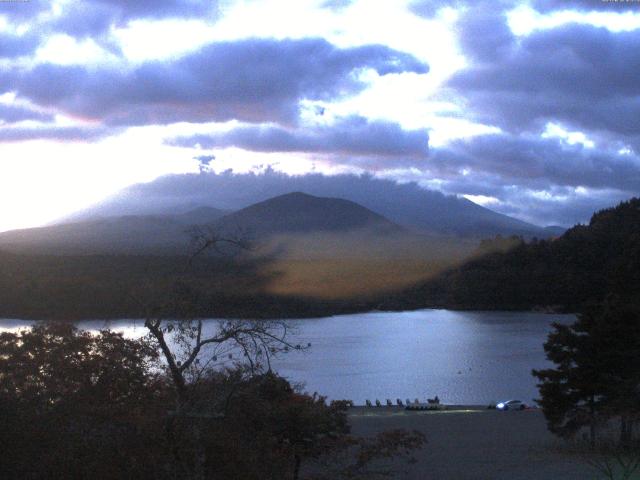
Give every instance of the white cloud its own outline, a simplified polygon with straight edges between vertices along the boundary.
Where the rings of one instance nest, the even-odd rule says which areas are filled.
[[[445,147],[455,140],[503,132],[489,122],[509,128],[497,119],[484,116],[485,125],[472,121],[469,92],[441,88],[452,75],[468,66],[458,43],[456,24],[460,12],[444,7],[433,20],[413,15],[407,7],[409,0],[358,0],[343,9],[322,8],[323,0],[222,0],[218,11],[205,18],[131,21],[127,15],[113,26],[107,20],[99,38],[91,39],[92,24],[77,38],[61,34],[51,35],[37,51],[34,58],[0,59],[0,72],[31,67],[34,62],[93,67],[111,63],[125,69],[148,60],[169,60],[189,54],[210,43],[258,37],[282,39],[320,37],[340,47],[381,44],[413,55],[430,66],[429,74],[406,73],[383,75],[361,69],[354,72],[367,82],[368,88],[355,96],[332,102],[330,98],[302,99],[302,126],[329,125],[337,118],[359,115],[367,119],[392,121],[409,130],[428,129],[430,147]],[[222,123],[181,123],[133,128],[96,143],[37,141],[0,144],[0,202],[16,206],[0,218],[0,229],[34,225],[56,218],[132,183],[149,180],[166,173],[198,172],[193,156],[211,153],[197,148],[178,148],[162,144],[167,137],[228,130],[239,125],[236,120]],[[232,168],[238,172],[257,171],[269,165],[289,173],[361,171],[357,162],[327,154],[257,153],[229,148],[217,150],[212,167],[217,171]],[[543,14],[522,6],[507,14],[512,31],[521,36],[571,23],[603,26],[614,32],[640,29],[640,11],[622,13],[561,11]],[[441,175],[428,164],[433,158],[427,159],[423,169],[389,167],[382,164],[366,167],[382,175],[404,181],[416,180],[426,187],[446,191],[449,183],[460,179],[477,186],[479,175],[489,175],[485,165],[449,170]],[[610,141],[624,158],[633,155],[633,147],[589,131],[575,131],[558,120],[547,124],[541,137],[562,139],[561,152],[576,144],[592,150],[600,141]],[[60,20],[77,6],[76,0],[56,0],[52,14],[44,13],[30,23],[11,23],[0,15],[0,32],[32,34],[49,20]],[[531,200],[531,205],[573,201],[593,192],[577,186],[570,194],[544,190],[527,191],[522,180],[510,196]],[[467,193],[470,200],[524,217],[526,209],[517,210],[507,198],[491,191],[466,190],[457,186],[446,193]],[[49,114],[55,114],[45,96],[40,107],[0,90],[0,104],[21,105]],[[54,125],[76,127],[79,119],[57,114]],[[176,117],[167,121],[183,120],[176,107]],[[166,83],[159,83],[158,90],[164,90]],[[492,85],[481,85],[490,91]]]
[[[640,14],[629,11],[620,13],[608,12],[565,10],[556,11],[546,14],[539,13],[527,6],[521,6],[509,12],[507,16],[509,25],[513,33],[520,36],[529,34],[535,31],[555,28],[570,23],[576,23],[592,25],[598,27],[604,27],[615,32],[635,30],[640,28]]]
[[[552,122],[546,124],[545,130],[541,135],[542,138],[560,138],[570,145],[579,144],[588,148],[594,148],[595,144],[593,140],[589,139],[585,133],[577,131],[572,132],[565,129],[560,125]]]
[[[51,63],[61,65],[93,65],[118,62],[118,57],[104,49],[91,39],[87,39],[80,41],[64,34],[58,34],[49,38],[42,46],[38,48],[34,56],[34,63]]]
[[[126,27],[113,30],[113,34],[128,61],[141,62],[147,60],[161,60],[179,56],[197,50],[215,39],[215,32],[212,26],[201,20],[189,20],[171,19],[156,21],[141,20],[130,22]]]
[[[491,207],[492,206],[500,203],[499,199],[491,196],[479,195],[466,195],[462,196],[473,202],[480,205],[485,206]]]

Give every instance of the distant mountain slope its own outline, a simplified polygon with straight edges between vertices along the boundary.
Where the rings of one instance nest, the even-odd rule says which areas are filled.
[[[574,312],[591,302],[601,302],[609,293],[621,296],[628,302],[640,305],[640,198],[634,198],[613,208],[602,210],[593,215],[589,225],[576,225],[554,241],[520,242],[510,252],[489,254],[475,259],[434,279],[416,286],[399,297],[398,303],[406,307],[442,306],[452,308],[487,309],[511,309],[554,308]]]
[[[401,228],[380,215],[373,212],[353,202],[337,198],[325,198],[317,197],[298,192],[283,195],[255,204],[226,216],[216,223],[216,227],[222,232],[244,232],[254,236],[266,236],[276,234],[297,233],[332,232],[343,232],[366,229],[374,233],[385,233],[400,232]]]
[[[202,206],[182,213],[178,213],[172,216],[172,220],[187,226],[194,225],[201,225],[214,223],[224,216],[230,213],[228,210],[222,210],[206,206]]]
[[[186,253],[190,239],[186,232],[191,225],[213,223],[226,213],[213,208],[206,207],[176,215],[150,216],[127,216],[102,218],[29,229],[18,230],[0,233],[0,249],[28,253],[32,252],[58,254],[123,253]]]
[[[81,219],[99,215],[148,214],[185,212],[199,205],[213,205],[224,209],[237,210],[295,190],[319,197],[340,198],[357,203],[400,225],[432,233],[482,237],[493,236],[497,234],[548,237],[552,233],[540,227],[500,214],[464,199],[425,189],[414,183],[401,184],[394,181],[367,176],[343,175],[327,176],[319,174],[292,176],[269,170],[262,174],[234,174],[229,172],[221,173],[171,175],[162,177],[150,183],[134,185],[102,203],[76,214],[71,218]]]
[[[174,215],[110,217],[0,233],[0,249],[25,253],[74,254],[108,253],[147,254],[184,254],[189,252],[189,227],[195,225],[212,225],[218,232],[232,236],[239,235],[255,238],[262,238],[277,234],[309,234],[321,232],[341,233],[360,230],[371,236],[386,233],[401,233],[403,229],[377,214],[353,202],[335,198],[320,198],[297,192],[283,195],[261,202],[225,216],[221,210],[205,207]]]

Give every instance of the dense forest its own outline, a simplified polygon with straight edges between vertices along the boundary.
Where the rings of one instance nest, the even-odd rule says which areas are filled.
[[[459,267],[450,270],[434,279],[420,284],[403,292],[384,304],[391,308],[438,306],[461,309],[493,309],[578,311],[587,304],[600,302],[609,294],[615,294],[634,305],[640,302],[640,198],[634,198],[615,207],[596,212],[587,225],[576,225],[558,238],[549,240],[532,239],[529,243],[516,238],[515,246],[505,252],[497,252],[481,255]],[[489,248],[492,241],[484,241],[480,248]]]

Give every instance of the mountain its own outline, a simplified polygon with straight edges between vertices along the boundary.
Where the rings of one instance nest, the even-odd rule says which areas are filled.
[[[276,196],[296,191],[319,197],[340,198],[354,202],[402,226],[428,233],[449,234],[471,237],[490,237],[498,234],[545,238],[557,234],[537,226],[493,211],[465,199],[426,189],[414,183],[400,183],[367,175],[335,175],[331,176],[319,174],[289,175],[268,169],[262,174],[235,174],[231,172],[171,175],[161,177],[152,182],[134,185],[99,204],[75,214],[70,219],[80,220],[97,216],[138,215],[185,212],[202,205],[215,205],[216,207],[235,211]]]
[[[524,310],[535,309],[577,311],[594,302],[601,302],[610,294],[616,295],[628,303],[640,305],[640,198],[634,198],[615,207],[596,212],[588,225],[576,225],[557,239],[526,242],[518,241],[509,251],[490,253],[476,258],[435,278],[417,285],[401,294],[396,301],[405,308],[409,305],[416,307],[434,306],[467,309]]]
[[[353,202],[337,198],[322,198],[296,192],[269,199],[215,220],[220,212],[205,208],[164,216],[126,216],[88,220],[47,227],[0,234],[0,318],[136,318],[146,314],[144,305],[164,306],[169,298],[196,291],[198,304],[188,313],[208,317],[283,318],[336,314],[377,307],[378,293],[405,287],[458,263],[475,247],[475,240],[416,234]],[[184,232],[188,225],[200,225],[205,220],[214,220],[213,228],[228,237],[239,231],[257,239],[252,249],[237,255],[202,255],[195,261],[186,261],[184,255],[193,251]]]
[[[253,237],[261,237],[277,234],[295,233],[299,234],[321,232],[346,232],[356,230],[366,230],[372,233],[399,233],[402,229],[382,216],[353,202],[338,198],[321,198],[299,192],[293,192],[263,201],[225,216],[215,224],[216,229],[222,232],[231,233],[237,232],[246,233]]]
[[[17,230],[0,233],[0,249],[18,252],[60,254],[123,253],[133,254],[146,253],[183,253],[187,251],[190,239],[187,231],[190,226],[198,224],[209,224],[221,218],[226,212],[209,207],[205,207],[175,215],[129,215],[117,217],[98,218],[37,228]]]
[[[197,225],[205,225],[214,223],[224,216],[228,214],[229,210],[222,210],[207,206],[201,206],[197,208],[173,215],[171,219],[186,226]]]
[[[219,233],[230,236],[245,236],[251,238],[263,238],[277,234],[307,234],[324,232],[343,233],[354,231],[366,232],[368,236],[403,232],[402,228],[383,217],[351,201],[335,198],[321,198],[296,192],[278,196],[226,215],[224,211],[208,207],[202,207],[183,213],[171,215],[131,215],[94,219],[36,228],[0,233],[0,249],[16,252],[60,254],[120,253],[135,254],[184,254],[189,252],[189,228],[196,225],[210,225]]]

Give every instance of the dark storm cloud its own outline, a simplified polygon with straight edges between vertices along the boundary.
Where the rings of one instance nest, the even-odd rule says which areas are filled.
[[[4,32],[0,32],[0,58],[13,58],[33,54],[41,41],[37,36],[31,34],[19,35],[14,35]]]
[[[489,178],[485,184],[482,178],[476,180],[453,182],[444,185],[444,191],[455,190],[459,192],[476,189],[477,193],[467,192],[471,195],[483,195],[499,199],[499,203],[488,203],[487,207],[500,213],[518,218],[541,226],[557,225],[565,227],[570,227],[578,223],[587,223],[594,212],[601,209],[613,206],[622,201],[627,200],[632,196],[629,192],[607,189],[592,189],[581,191],[571,187],[553,186],[538,190],[529,190],[524,187],[497,183],[491,183]]]
[[[200,18],[217,13],[219,3],[215,0],[86,0],[77,0],[64,3],[61,17],[67,17],[81,23],[83,19],[89,21],[94,27],[98,26],[92,19],[91,12],[102,17],[104,24],[115,24],[120,25],[128,21],[138,19],[191,18]],[[0,14],[16,22],[31,20],[44,13],[52,13],[52,1],[48,0],[0,1]],[[58,24],[54,18],[54,24]]]
[[[69,141],[88,142],[98,140],[114,133],[113,131],[102,128],[69,127],[47,126],[49,127],[27,128],[17,127],[0,129],[0,143],[16,142],[20,142],[32,140],[48,140]]]
[[[334,125],[325,125],[292,130],[276,126],[250,126],[235,128],[230,131],[206,135],[196,135],[174,139],[171,143],[176,145],[192,147],[198,144],[204,149],[231,147],[231,146],[258,152],[295,152],[384,157],[399,157],[403,159],[425,159],[428,152],[428,132],[424,130],[405,130],[398,124],[386,121],[373,121],[357,116],[339,119]]]
[[[638,193],[640,189],[640,159],[636,154],[620,155],[618,149],[635,142],[640,131],[640,88],[635,79],[640,63],[638,32],[616,33],[590,26],[570,24],[555,29],[535,32],[525,37],[515,38],[511,33],[502,12],[476,6],[463,13],[459,22],[459,35],[462,48],[471,62],[470,67],[456,74],[449,83],[462,98],[469,116],[481,122],[500,126],[506,132],[454,142],[441,149],[432,150],[426,171],[430,177],[439,179],[439,189],[448,193],[479,195],[499,199],[489,208],[539,224],[557,224],[569,226],[579,221],[586,221],[595,210],[609,206]],[[543,138],[539,136],[549,121],[570,129],[583,131],[597,141],[597,148],[589,148],[554,138]]]
[[[474,59],[488,61],[499,58],[515,39],[507,22],[506,12],[518,3],[514,0],[456,0],[452,1],[438,0],[418,0],[409,4],[409,8],[414,14],[427,18],[433,18],[441,8],[447,7],[460,10],[460,17],[455,27],[461,46],[466,54]]]
[[[601,11],[622,12],[631,10],[640,11],[640,3],[632,1],[598,0],[533,0],[531,3],[533,8],[544,13],[555,10],[568,10],[591,11]]]
[[[464,97],[473,116],[481,122],[497,125],[509,131],[539,130],[548,122],[555,122],[574,129],[621,135],[633,140],[640,131],[640,84],[637,80],[637,73],[640,69],[640,31],[614,32],[586,25],[571,24],[558,28],[535,32],[509,44],[502,44],[503,55],[490,61],[481,62],[454,75],[448,84]],[[461,32],[463,43],[471,55],[489,60],[473,43],[485,30],[490,38],[494,29],[503,28],[503,20],[496,18],[493,27],[490,21],[477,31]]]
[[[613,205],[640,192],[640,158],[636,155],[620,154],[616,152],[568,144],[561,139],[530,136],[515,136],[507,133],[479,136],[467,140],[454,142],[442,148],[432,149],[425,173],[428,177],[439,179],[438,188],[445,193],[495,197],[499,202],[488,205],[493,210],[541,225],[556,224],[566,226],[587,220],[593,211]]]
[[[53,116],[48,114],[35,111],[26,107],[2,104],[0,104],[0,124],[7,123],[14,123],[26,120],[49,121],[53,120]]]
[[[496,184],[517,185],[521,188],[544,190],[553,186],[584,187],[599,189],[613,189],[632,193],[640,191],[640,158],[635,155],[626,155],[575,145],[569,145],[558,139],[530,137],[516,137],[504,134],[478,136],[466,141],[454,142],[445,148],[432,151],[432,157],[428,162],[436,176],[454,177],[466,170],[471,180],[477,180],[483,175],[493,179]],[[462,193],[487,195],[488,193],[465,191]]]
[[[415,14],[422,17],[429,18],[434,17],[439,9],[442,8],[441,2],[423,1],[417,1],[409,4],[409,10]],[[455,3],[452,7],[454,8]]]
[[[129,21],[142,19],[157,20],[172,18],[188,19],[193,18],[215,20],[218,16],[218,2],[214,0],[203,1],[197,0],[80,0],[63,3],[61,12],[53,12],[51,0],[0,1],[0,15],[7,17],[11,23],[30,25],[29,34],[22,36],[13,36],[6,33],[0,33],[0,58],[32,54],[45,37],[56,34],[65,34],[78,38],[91,38],[119,56],[120,52],[109,36],[111,26],[124,27]]]
[[[564,10],[617,12],[636,11],[640,10],[640,3],[634,1],[616,0],[531,0],[529,3],[533,8],[542,13],[547,13]],[[427,18],[433,18],[440,9],[447,7],[457,9],[463,8],[476,9],[492,9],[497,15],[526,2],[515,0],[414,0],[409,5],[409,9],[415,14]]]
[[[129,0],[92,0],[90,3],[97,6],[102,5],[118,9],[122,12],[122,17],[127,19],[138,18],[152,18],[154,19],[172,17],[198,17],[217,10],[218,2],[214,0],[137,0],[133,1]]]
[[[65,13],[48,24],[52,32],[63,33],[78,38],[82,38],[93,37],[98,38],[107,33],[112,25],[116,25],[122,23],[120,12],[116,9],[111,8],[107,5],[95,2],[81,2],[65,9]]]
[[[416,0],[409,3],[408,7],[411,12],[421,17],[430,18],[434,17],[440,9],[445,7],[458,8],[465,6],[467,2],[464,0],[453,0],[449,1],[443,0]]]
[[[461,16],[456,28],[463,49],[472,59],[482,61],[494,61],[507,54],[515,38],[507,24],[504,12],[492,5],[488,7],[482,6],[471,9]]]
[[[218,14],[218,1],[184,0],[91,0],[75,2],[68,5],[62,15],[51,23],[50,28],[56,31],[63,32],[76,37],[87,37],[100,36],[107,32],[111,26],[124,26],[129,21],[141,19],[157,20],[171,18],[200,18],[215,19]]]
[[[587,223],[595,211],[614,206],[630,198],[629,194],[625,192],[606,190],[589,191],[585,193],[579,193],[570,190],[564,191],[558,190],[548,197],[514,190],[505,193],[504,202],[501,206],[489,206],[493,209],[507,215],[525,219],[540,225],[558,225],[566,227],[570,227],[578,223]]]
[[[497,212],[527,221],[537,225],[557,225],[568,227],[580,222],[587,222],[594,211],[612,206],[637,194],[638,193],[615,189],[579,188],[568,186],[546,184],[542,181],[534,182],[524,182],[514,181],[497,174],[481,171],[473,171],[465,175],[442,175],[438,183],[438,189],[444,193],[458,195],[473,195],[496,198],[496,202],[488,203],[487,207]]]
[[[566,227],[570,227],[578,223],[588,223],[593,213],[599,210],[610,207],[628,199],[632,196],[627,192],[606,189],[600,190],[590,190],[582,192],[569,188],[555,187],[542,191],[529,191],[506,186],[502,187],[496,194],[501,200],[499,204],[490,204],[488,207],[503,214],[523,219],[539,225],[558,225]]]
[[[330,100],[360,92],[367,85],[356,77],[360,70],[370,68],[382,75],[407,71],[425,73],[428,67],[411,55],[378,45],[341,49],[322,39],[284,40],[250,39],[241,41],[210,44],[198,51],[171,62],[148,62],[128,70],[107,66],[92,68],[43,64],[26,71],[0,72],[0,91],[14,90],[21,97],[29,99],[38,104],[54,107],[65,113],[117,125],[161,124],[182,121],[198,122],[237,119],[249,122],[271,121],[290,124],[296,121],[300,99]]]
[[[5,16],[13,21],[21,22],[30,20],[45,12],[49,12],[52,8],[52,4],[51,0],[26,0],[22,1],[18,0],[16,1],[4,1],[0,2],[0,16]]]
[[[409,3],[408,7],[410,11],[419,16],[427,18],[433,18],[439,10],[446,7],[455,9],[466,8],[481,8],[479,9],[490,8],[495,13],[499,14],[512,7],[518,4],[517,0],[415,0]]]

